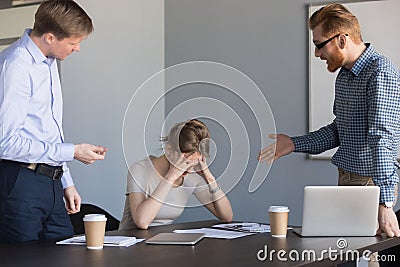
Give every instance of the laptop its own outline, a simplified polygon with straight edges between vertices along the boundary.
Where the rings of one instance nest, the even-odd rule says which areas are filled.
[[[160,233],[145,241],[146,244],[158,244],[177,245],[194,245],[200,241],[205,235],[206,234],[200,233]]]
[[[302,227],[293,229],[294,232],[302,236],[375,236],[378,224],[379,186],[306,186],[304,189],[304,195]]]

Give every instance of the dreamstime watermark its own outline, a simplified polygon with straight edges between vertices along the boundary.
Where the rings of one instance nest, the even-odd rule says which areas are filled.
[[[211,137],[210,141],[213,145],[211,153],[211,162],[207,161],[208,165],[215,160],[218,165],[218,175],[213,174],[226,194],[233,189],[246,172],[249,193],[256,191],[265,180],[272,165],[260,164],[254,164],[258,152],[274,141],[267,137],[267,133],[275,133],[275,121],[269,104],[263,93],[254,81],[244,73],[233,67],[222,63],[206,61],[193,61],[170,66],[152,75],[136,89],[128,105],[124,116],[122,137],[125,162],[128,166],[137,161],[137,154],[142,154],[148,156],[154,155],[154,144],[159,142],[159,138],[167,135],[172,125],[194,118],[205,120],[214,125],[214,130],[218,130],[219,135],[211,131]],[[187,202],[186,207],[193,207],[203,205],[194,198],[194,202]],[[141,186],[140,181],[142,177],[136,177],[134,171],[130,173],[137,184]],[[164,106],[166,98],[171,100],[166,102],[174,104],[166,110]],[[163,200],[163,203],[173,206],[177,205]],[[156,153],[166,153],[157,149]],[[213,140],[214,136],[218,142]]]
[[[301,250],[301,251],[294,249],[287,251],[284,249],[277,250],[273,249],[269,250],[266,244],[263,249],[260,249],[257,253],[257,259],[260,261],[266,261],[271,262],[276,261],[280,261],[284,262],[289,261],[295,262],[304,261],[310,261],[314,262],[328,260],[334,262],[338,261],[342,262],[347,261],[360,261],[360,259],[364,259],[365,261],[388,262],[395,262],[396,260],[395,255],[375,255],[371,250],[366,250],[359,252],[358,250],[346,249],[348,246],[347,240],[343,238],[339,238],[336,243],[336,248],[329,247],[317,252],[316,250],[310,249]]]

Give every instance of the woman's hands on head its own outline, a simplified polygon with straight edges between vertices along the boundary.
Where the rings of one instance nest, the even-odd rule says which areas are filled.
[[[211,173],[207,165],[206,157],[198,152],[190,153],[181,153],[173,150],[171,147],[167,146],[165,150],[165,154],[170,164],[169,170],[166,172],[165,179],[170,182],[175,182],[179,178],[186,175],[188,173],[193,173],[195,172],[206,180],[207,184],[215,181],[215,179]]]
[[[194,168],[197,174],[201,176],[205,179],[207,183],[211,183],[215,181],[215,177],[212,174],[209,169],[206,160],[206,158],[203,154],[200,159],[198,161],[198,165]]]
[[[172,183],[174,182],[182,176],[185,175],[192,170],[193,170],[194,166],[198,165],[198,161],[196,160],[192,160],[191,158],[187,158],[185,157],[185,153],[180,153],[175,151],[169,147],[167,147],[165,151],[165,154],[170,165],[165,177],[166,180]]]

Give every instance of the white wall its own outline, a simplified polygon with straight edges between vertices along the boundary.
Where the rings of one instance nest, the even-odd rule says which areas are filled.
[[[127,167],[125,162],[122,143],[123,121],[125,112],[132,97],[142,83],[150,76],[164,67],[164,1],[120,0],[111,1],[103,0],[79,0],[78,2],[93,19],[95,31],[81,46],[81,52],[73,54],[61,63],[61,76],[64,100],[64,129],[66,142],[80,143],[85,142],[106,146],[110,149],[105,160],[88,166],[76,161],[69,163],[74,180],[84,202],[96,204],[103,207],[117,217],[121,218],[125,195]],[[129,162],[145,157],[146,153],[143,148],[144,122],[149,112],[139,108],[135,108],[136,118],[134,126],[131,119],[126,126],[125,133],[129,134]],[[152,115],[152,125],[157,125],[162,123],[164,115],[164,104],[162,100]],[[164,88],[160,86],[147,92],[141,92],[145,102],[147,95],[162,94]],[[149,149],[153,150],[159,145],[157,134],[153,142],[149,144]],[[155,133],[157,129],[149,129],[149,132]]]

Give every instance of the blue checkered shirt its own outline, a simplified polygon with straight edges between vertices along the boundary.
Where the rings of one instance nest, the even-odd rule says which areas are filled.
[[[332,159],[332,163],[343,170],[365,176],[371,176],[375,184],[380,187],[380,203],[396,201],[395,192],[398,182],[397,170],[399,166],[397,159],[398,144],[400,140],[400,70],[391,61],[376,52],[371,45],[367,43],[367,48],[355,63],[351,70],[341,68],[336,79],[335,88],[335,98],[333,110],[335,118],[332,123],[318,130],[302,136],[292,137],[295,147],[295,151],[313,154],[318,154],[330,149],[339,147]]]

